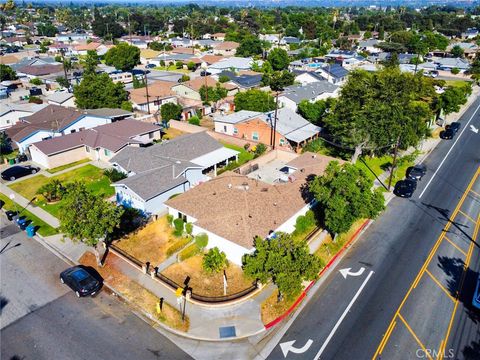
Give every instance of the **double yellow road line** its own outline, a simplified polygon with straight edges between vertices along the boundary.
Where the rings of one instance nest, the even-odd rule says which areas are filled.
[[[476,172],[462,196],[444,229],[436,241],[427,258],[394,315],[372,359],[376,360],[381,354],[391,335],[397,323],[397,319],[402,319],[400,313],[403,306],[410,295],[413,289],[415,289],[426,270],[431,260],[445,237],[447,232],[461,208],[465,200],[480,174],[480,167],[478,167]],[[454,309],[451,317],[445,338],[440,345],[439,354],[440,358],[442,353],[446,346],[453,322],[458,304],[458,297],[463,285],[466,271],[473,251],[474,242],[472,242],[469,247],[459,288],[456,292]],[[474,241],[478,233],[480,221],[480,216],[476,223],[475,230],[473,236]]]

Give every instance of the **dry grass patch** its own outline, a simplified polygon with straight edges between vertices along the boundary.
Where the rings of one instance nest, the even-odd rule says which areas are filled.
[[[214,123],[212,118],[208,116],[206,116],[200,119],[200,126],[205,127],[211,130],[214,130]]]
[[[315,253],[321,260],[322,264],[322,267],[329,262],[331,258],[337,254],[347,241],[349,241],[358,229],[362,226],[366,219],[361,219],[356,221],[346,233],[340,234],[334,242],[331,236],[327,235],[323,243]]]
[[[170,127],[164,131],[165,135],[164,134],[163,139],[168,140],[170,140],[185,134],[187,134],[187,133],[177,129]]]
[[[167,253],[167,249],[178,241],[182,241],[182,239],[178,238],[173,235],[173,228],[169,225],[165,216],[155,221],[148,224],[142,228],[115,243],[115,245],[137,259],[143,262],[149,262],[155,266],[161,263],[168,257]]]
[[[440,133],[445,130],[445,129],[441,127],[438,127],[432,131],[431,137],[437,139],[440,137]]]
[[[277,299],[278,294],[278,290],[275,290],[269,297],[262,302],[261,309],[261,316],[263,324],[267,324],[276,319],[285,313],[293,304],[296,300],[296,298],[292,299],[288,299],[284,298],[282,301],[278,302]]]
[[[123,261],[113,254],[109,255],[103,268],[97,267],[95,256],[91,253],[87,252],[80,258],[80,263],[86,266],[90,266],[96,269],[106,282],[123,295],[126,299],[168,326],[175,329],[186,332],[189,328],[189,319],[185,315],[185,322],[182,322],[180,311],[175,307],[165,302],[163,304],[162,311],[159,315],[156,310],[157,304],[159,299],[152,293],[135,282],[116,269],[115,264],[118,261]]]
[[[207,296],[223,296],[223,272],[211,274],[204,273],[202,266],[203,254],[198,254],[179,263],[173,264],[161,273],[181,285],[184,281],[186,276],[190,276],[191,279],[189,284],[192,288],[195,294]],[[236,293],[249,287],[252,285],[252,281],[245,277],[240,266],[230,263],[226,270],[227,280],[228,285],[227,290],[227,295]]]

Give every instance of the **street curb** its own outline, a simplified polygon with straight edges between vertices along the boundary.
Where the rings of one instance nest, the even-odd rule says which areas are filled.
[[[317,279],[312,281],[305,289],[297,299],[288,310],[277,318],[265,325],[265,329],[268,330],[275,326],[281,322],[289,315],[293,312],[300,303],[306,296],[308,292],[313,286],[320,278],[339,258],[353,243],[359,236],[360,233],[365,230],[371,224],[372,220],[367,219],[357,230],[352,236],[342,247],[339,252],[332,257],[326,265],[320,272]]]

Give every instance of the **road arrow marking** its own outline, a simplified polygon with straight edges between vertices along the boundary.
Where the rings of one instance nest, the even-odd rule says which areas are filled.
[[[478,133],[479,131],[480,130],[473,125],[470,125],[471,131],[475,132],[473,133]]]
[[[358,276],[362,275],[366,268],[362,267],[356,272],[350,272],[351,268],[347,268],[339,270],[339,271],[345,279],[350,275],[351,276]]]
[[[292,345],[296,342],[296,340],[285,342],[280,344],[284,357],[286,358],[289,352],[300,354],[305,352],[309,349],[313,342],[310,338],[302,348],[297,348]]]

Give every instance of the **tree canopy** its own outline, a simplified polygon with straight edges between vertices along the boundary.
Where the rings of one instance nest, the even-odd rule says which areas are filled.
[[[275,238],[265,239],[256,236],[255,243],[255,252],[252,254],[245,254],[243,260],[243,268],[245,275],[253,279],[257,279],[264,284],[270,279],[277,286],[280,293],[286,295],[287,298],[293,298],[299,294],[302,290],[302,282],[314,280],[317,276],[320,270],[320,259],[315,255],[310,253],[308,245],[305,241],[295,241],[290,234],[283,233],[277,233]]]
[[[123,210],[112,203],[104,200],[100,197],[91,193],[83,183],[76,182],[68,185],[65,195],[63,197],[59,218],[62,232],[74,241],[80,241],[85,243],[90,246],[96,246],[99,241],[105,238],[115,230],[119,225]]]
[[[241,41],[239,46],[236,50],[236,55],[239,56],[244,57],[248,57],[257,55],[261,55],[263,51],[261,42],[257,37],[253,36],[247,36]]]
[[[463,86],[448,86],[445,90],[441,95],[440,100],[440,105],[445,115],[460,111],[460,106],[465,104],[468,100],[468,96],[472,93],[472,89],[470,84],[466,84]]]
[[[337,234],[346,232],[356,220],[364,218],[375,218],[384,207],[384,198],[379,188],[372,192],[373,181],[366,176],[361,169],[349,163],[341,165],[336,161],[331,161],[322,177],[317,176],[309,185],[309,190],[313,193],[323,212],[325,226],[332,233]]]
[[[165,121],[174,120],[179,120],[181,116],[182,110],[182,106],[177,104],[171,103],[166,103],[161,106],[160,110],[162,119]]]
[[[121,108],[124,103],[128,101],[128,93],[124,88],[123,83],[114,83],[107,73],[100,74],[90,73],[86,73],[79,85],[74,86],[74,92],[76,105],[81,109],[112,108]]]
[[[227,89],[222,86],[220,85],[222,84],[217,83],[215,87],[205,87],[205,85],[202,85],[199,91],[200,92],[201,100],[206,103],[208,97],[208,102],[213,102],[215,103],[220,100],[226,97],[228,93]]]
[[[15,80],[17,79],[17,75],[15,71],[9,66],[4,64],[0,64],[0,81],[11,80]]]
[[[334,98],[329,98],[325,100],[319,100],[313,103],[306,99],[302,100],[298,105],[297,112],[303,117],[309,121],[319,126],[323,126],[323,118],[327,115],[327,110],[331,109],[334,104],[335,100]]]
[[[119,70],[126,71],[132,70],[136,65],[140,63],[140,50],[138,47],[130,45],[126,43],[122,42],[107,51],[105,55],[105,63],[114,67]]]
[[[236,111],[245,110],[258,111],[263,112],[270,111],[275,109],[275,102],[273,97],[267,92],[261,90],[255,89],[251,89],[246,91],[237,93],[234,98],[235,108]]]
[[[290,62],[290,60],[286,50],[279,48],[274,48],[274,49],[270,51],[267,58],[270,63],[272,66],[273,70],[278,71],[284,70],[287,69]]]

